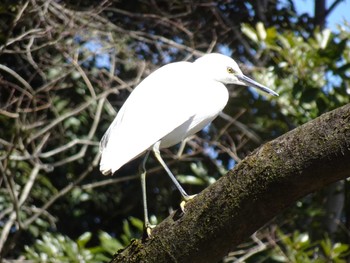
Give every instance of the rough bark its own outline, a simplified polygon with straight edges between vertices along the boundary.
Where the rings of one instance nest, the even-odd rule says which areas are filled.
[[[162,222],[154,229],[152,238],[143,241],[135,240],[125,249],[117,253],[111,262],[202,262],[216,262],[226,255],[230,250],[244,241],[253,233],[287,207],[293,204],[296,200],[333,182],[346,178],[350,176],[350,103],[307,123],[264,145],[248,156],[226,175],[198,195],[186,205],[186,213],[175,212]]]

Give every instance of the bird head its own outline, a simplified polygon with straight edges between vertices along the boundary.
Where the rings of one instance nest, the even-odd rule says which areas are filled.
[[[272,90],[268,88],[248,77],[244,75],[236,62],[231,58],[227,56],[217,53],[210,53],[212,54],[207,54],[199,58],[194,62],[198,67],[200,71],[200,74],[205,74],[205,76],[208,76],[224,84],[234,84],[248,86],[256,88],[274,96],[278,96],[278,94]]]

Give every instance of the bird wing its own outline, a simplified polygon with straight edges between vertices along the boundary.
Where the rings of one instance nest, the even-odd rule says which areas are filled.
[[[101,145],[102,157],[100,165],[100,169],[104,174],[113,173],[126,163],[140,155],[162,138],[181,125],[193,117],[195,113],[194,101],[198,99],[198,92],[192,87],[197,87],[201,85],[200,81],[194,76],[195,72],[193,68],[193,64],[188,62],[177,62],[163,66],[150,75],[139,84],[130,95],[120,110],[101,141]]]

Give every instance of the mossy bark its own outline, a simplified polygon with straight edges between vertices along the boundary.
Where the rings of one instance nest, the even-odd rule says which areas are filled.
[[[186,204],[186,213],[175,212],[157,226],[152,233],[152,238],[143,241],[135,240],[125,249],[117,253],[111,262],[192,262],[216,262],[224,256],[234,247],[246,240],[249,236],[298,199],[331,183],[350,176],[350,103],[307,123],[264,145],[248,156],[231,171]]]

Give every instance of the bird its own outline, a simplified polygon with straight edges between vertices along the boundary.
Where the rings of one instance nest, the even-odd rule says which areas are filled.
[[[238,65],[231,57],[217,53],[210,53],[197,58],[194,62],[182,61],[167,64],[157,69],[137,85],[126,100],[100,141],[100,149],[101,153],[100,170],[104,175],[109,175],[114,173],[124,165],[134,159],[144,154],[143,169],[141,176],[142,194],[144,210],[144,222],[148,235],[154,226],[150,224],[148,217],[146,190],[146,161],[151,151],[179,190],[185,203],[181,206],[183,209],[186,202],[193,198],[192,194],[188,195],[161,157],[160,150],[177,144],[201,130],[215,119],[228,103],[229,93],[226,84],[234,84],[253,87],[273,96],[279,96],[276,92],[244,75]]]

